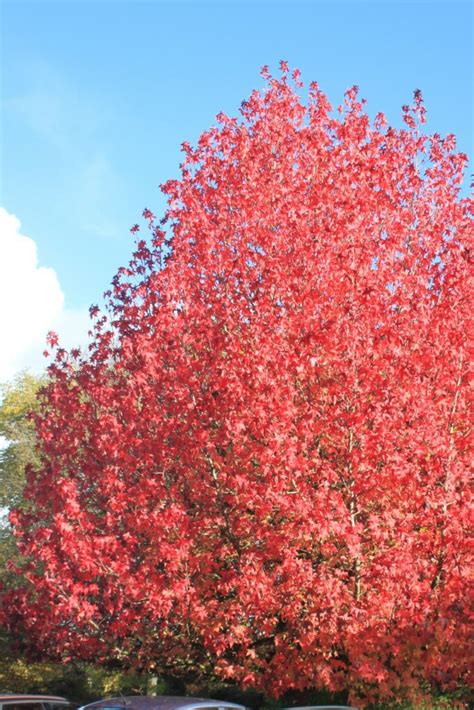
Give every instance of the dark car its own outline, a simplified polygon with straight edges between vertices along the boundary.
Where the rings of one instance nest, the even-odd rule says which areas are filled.
[[[58,696],[40,695],[16,694],[0,694],[0,710],[70,710],[71,704],[67,699]]]
[[[226,701],[200,698],[169,696],[126,696],[100,700],[82,707],[78,710],[192,710],[246,710],[244,706]]]

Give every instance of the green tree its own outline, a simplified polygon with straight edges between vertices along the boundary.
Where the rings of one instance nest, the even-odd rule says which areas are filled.
[[[43,379],[23,371],[11,382],[0,385],[0,553],[0,581],[8,587],[10,580],[7,565],[8,561],[17,558],[16,544],[8,520],[8,509],[22,506],[22,495],[25,482],[25,469],[27,465],[38,465],[38,456],[36,451],[34,425],[29,415],[37,406],[37,393],[43,383]]]
[[[8,567],[8,562],[20,560],[15,538],[8,520],[8,510],[14,507],[21,507],[23,503],[22,496],[25,483],[25,467],[30,464],[34,466],[38,465],[38,456],[36,450],[34,425],[29,415],[37,407],[37,393],[43,383],[43,379],[23,371],[12,382],[0,384],[0,590],[11,588],[15,583],[15,577]],[[10,635],[0,628],[0,647],[5,655],[9,651]]]
[[[37,465],[37,454],[35,450],[35,436],[34,425],[29,415],[37,407],[37,392],[43,383],[42,379],[26,372],[19,374],[13,382],[0,385],[0,435],[5,440],[0,452],[0,507],[14,507],[21,505],[22,493],[25,481],[25,467],[30,464]]]

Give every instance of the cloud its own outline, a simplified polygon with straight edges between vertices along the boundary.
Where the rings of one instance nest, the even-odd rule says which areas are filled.
[[[17,217],[0,207],[0,332],[2,336],[2,346],[0,350],[0,381],[11,379],[18,370],[27,369],[38,372],[45,368],[46,360],[42,357],[47,331],[52,330],[59,332],[61,344],[66,347],[85,343],[89,322],[87,309],[70,310],[65,307],[65,297],[54,268],[39,266],[37,248],[33,239],[21,233],[21,224]]]

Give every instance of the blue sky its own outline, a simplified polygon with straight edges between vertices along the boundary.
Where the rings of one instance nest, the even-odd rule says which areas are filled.
[[[99,301],[118,267],[129,259],[133,243],[129,230],[146,206],[157,212],[164,207],[157,185],[177,174],[182,140],[193,142],[221,110],[234,115],[252,89],[263,85],[258,69],[265,63],[276,71],[280,58],[299,68],[306,84],[315,79],[336,105],[347,87],[358,84],[372,114],[383,110],[391,123],[399,123],[401,105],[410,101],[414,88],[422,89],[428,112],[427,131],[457,134],[459,149],[472,154],[472,11],[468,2],[426,0],[390,2],[244,1],[213,2],[98,0],[44,2],[40,0],[3,0],[1,21],[2,88],[1,207],[21,220],[5,229],[11,243],[20,232],[35,242],[37,259],[22,270],[23,250],[15,247],[6,252],[3,265],[22,287],[24,306],[17,320],[28,331],[28,301],[35,300],[35,278],[56,280],[54,320],[60,319],[69,340],[80,339],[88,306]],[[27,348],[12,354],[8,372],[28,364],[39,336],[36,332]],[[18,324],[10,339],[18,338]]]

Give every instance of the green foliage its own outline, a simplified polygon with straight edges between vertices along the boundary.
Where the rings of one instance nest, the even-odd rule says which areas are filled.
[[[19,562],[19,555],[14,537],[8,521],[8,509],[22,506],[22,499],[25,482],[25,469],[27,465],[37,466],[38,462],[34,425],[29,416],[30,412],[34,411],[38,405],[37,394],[44,380],[27,373],[20,373],[15,380],[9,383],[0,384],[0,590],[7,590],[21,583],[21,578],[9,570],[8,562]],[[11,640],[5,630],[0,628],[0,658],[8,653]],[[6,687],[0,672],[0,688]],[[2,606],[0,598],[0,611]]]
[[[372,706],[369,710],[460,710],[467,707],[463,702],[447,696],[440,696],[438,697],[433,697],[428,701],[422,701],[420,705],[416,706],[409,704],[399,704],[395,703],[389,705],[385,704]]]
[[[331,695],[323,691],[319,692],[306,693],[303,698],[299,697],[295,694],[290,694],[283,699],[276,701],[269,699],[264,699],[260,705],[259,710],[279,710],[285,707],[294,707],[307,705],[330,704],[347,704],[347,697],[342,694]],[[465,704],[454,697],[449,697],[445,695],[434,696],[428,701],[421,701],[419,705],[414,705],[411,703],[400,703],[396,702],[371,705],[365,710],[461,710],[467,707]]]
[[[120,694],[129,695],[146,693],[148,679],[145,675],[117,670],[110,670],[85,664],[28,663],[23,659],[9,659],[0,661],[0,688],[6,692],[29,693],[45,693],[61,695],[76,703],[82,703],[91,702],[99,698]]]
[[[8,509],[22,505],[22,497],[25,481],[25,469],[27,465],[37,466],[38,462],[34,425],[29,415],[38,405],[37,394],[44,381],[28,373],[20,373],[13,382],[0,385],[0,436],[4,441],[0,451],[0,578],[3,584],[9,584],[7,562],[17,557],[16,544],[11,532],[7,516]]]
[[[142,673],[100,667],[82,663],[61,664],[47,663],[30,663],[23,659],[0,659],[0,688],[6,692],[49,693],[66,697],[74,703],[83,704],[100,698],[118,695],[151,694],[172,694],[211,697],[238,703],[255,710],[278,710],[286,706],[291,706],[330,703],[342,704],[347,702],[345,694],[331,695],[324,691],[301,694],[292,692],[277,701],[267,698],[260,692],[249,689],[244,691],[235,686],[227,685],[219,681],[205,685],[190,685],[171,677],[152,677]],[[453,697],[441,696],[421,705],[416,710],[457,710],[461,707]],[[370,710],[415,710],[412,705],[400,704],[373,706]]]
[[[0,506],[7,507],[15,507],[21,504],[22,496],[25,480],[25,467],[30,464],[36,466],[38,462],[38,457],[35,448],[35,434],[34,425],[29,416],[30,412],[34,411],[38,405],[37,394],[44,381],[28,373],[20,373],[13,382],[0,385],[0,436],[6,440],[6,446],[0,450]]]

